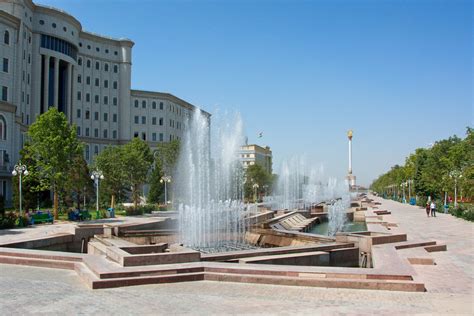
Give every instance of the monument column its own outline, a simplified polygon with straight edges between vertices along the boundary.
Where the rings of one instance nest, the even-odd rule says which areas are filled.
[[[352,130],[349,130],[347,134],[349,142],[348,144],[349,154],[348,152],[349,164],[347,180],[350,188],[351,188],[356,185],[356,178],[352,173],[352,140],[353,134]]]

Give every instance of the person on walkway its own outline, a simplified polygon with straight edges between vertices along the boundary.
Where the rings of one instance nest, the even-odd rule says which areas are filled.
[[[428,202],[427,201],[425,209],[426,211],[427,217],[431,216],[430,215],[430,203]]]
[[[436,205],[434,201],[432,201],[430,206],[431,210],[431,215],[432,217],[436,217]]]

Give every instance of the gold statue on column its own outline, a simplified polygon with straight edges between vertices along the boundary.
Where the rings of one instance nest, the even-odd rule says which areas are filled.
[[[350,130],[347,132],[348,139],[351,140],[352,140],[353,132],[354,131]]]

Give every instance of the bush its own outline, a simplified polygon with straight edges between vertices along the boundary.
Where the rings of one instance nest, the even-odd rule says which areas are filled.
[[[14,228],[17,220],[18,218],[16,214],[17,213],[11,212],[7,212],[9,213],[5,213],[5,214],[0,221],[0,229],[7,229]]]
[[[474,205],[470,204],[458,204],[458,206],[456,209],[452,204],[449,209],[449,213],[457,217],[462,218],[469,221],[474,221]]]
[[[133,207],[129,207],[125,209],[127,217],[128,216],[136,216],[146,214],[151,214],[154,210],[155,212],[156,208],[155,205],[151,204],[147,204],[147,205],[139,206],[136,208]]]

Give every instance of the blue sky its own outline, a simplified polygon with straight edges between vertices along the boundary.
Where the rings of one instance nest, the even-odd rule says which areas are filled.
[[[170,92],[211,112],[217,108],[240,111],[249,140],[273,148],[276,173],[282,160],[296,154],[304,154],[318,165],[323,163],[328,174],[342,178],[347,172],[347,129],[354,129],[353,156],[353,169],[361,184],[367,184],[396,163],[402,163],[407,155],[415,149],[454,134],[464,136],[466,126],[473,126],[473,9],[471,1],[374,1],[196,1],[106,0],[42,0],[37,2],[60,8],[77,17],[86,30],[116,37],[129,37],[136,43],[133,50],[132,88]],[[263,139],[256,139],[260,131],[264,132]]]

